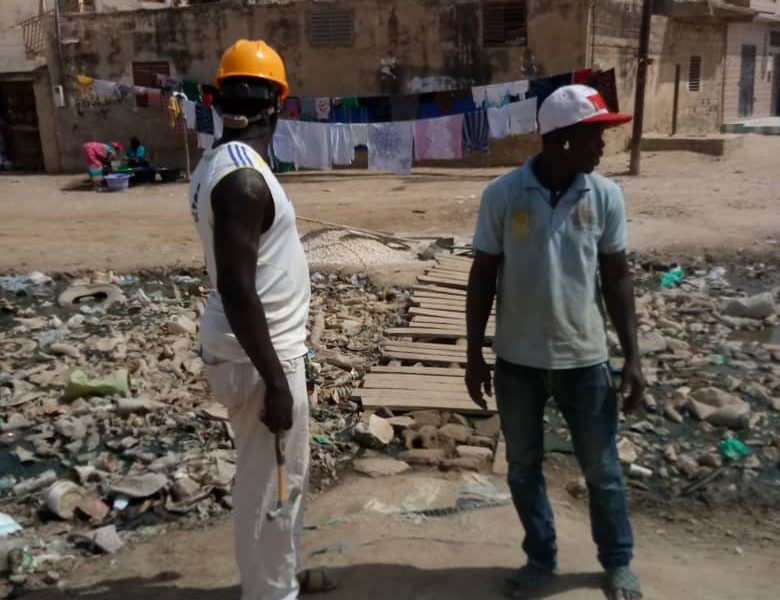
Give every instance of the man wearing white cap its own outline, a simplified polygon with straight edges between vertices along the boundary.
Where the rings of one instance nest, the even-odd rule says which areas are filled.
[[[472,400],[485,408],[483,393],[492,394],[491,373],[482,356],[487,321],[496,297],[495,374],[496,397],[507,447],[508,479],[515,505],[526,533],[523,547],[529,562],[507,581],[505,592],[508,598],[525,598],[550,580],[557,572],[557,545],[552,510],[547,496],[542,469],[544,450],[543,418],[546,401],[552,396],[570,427],[575,452],[588,486],[593,539],[598,547],[598,558],[606,572],[606,589],[611,600],[637,600],[641,595],[638,577],[629,569],[634,544],[616,445],[619,399],[608,364],[608,347],[602,303],[617,332],[625,359],[619,393],[626,413],[638,409],[645,387],[637,344],[633,288],[625,252],[627,243],[624,203],[621,190],[614,182],[593,173],[604,150],[603,130],[630,121],[631,116],[610,112],[596,89],[581,85],[562,86],[545,100],[537,114],[544,149],[519,168],[493,182],[484,192],[474,242],[476,256],[470,274],[467,301],[468,353],[466,383]]]

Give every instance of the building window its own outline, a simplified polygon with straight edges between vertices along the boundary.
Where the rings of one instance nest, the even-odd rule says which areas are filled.
[[[342,9],[335,7],[313,7],[308,15],[308,37],[312,46],[351,46],[354,42],[354,12],[350,9]]]
[[[689,68],[688,89],[691,92],[699,92],[701,88],[701,56],[695,56],[695,55],[690,58]]]
[[[133,62],[132,66],[133,70],[133,83],[137,86],[152,88],[156,89],[160,87],[157,78],[157,74],[170,75],[170,67],[168,61],[154,61],[152,62]],[[149,107],[149,99],[147,95],[136,94],[136,103],[138,107]]]
[[[770,45],[774,47],[780,47],[780,30],[773,30],[775,31],[770,31]]]
[[[527,36],[527,9],[525,0],[508,1],[498,2],[493,1],[483,2],[483,46],[492,46],[525,45]]]

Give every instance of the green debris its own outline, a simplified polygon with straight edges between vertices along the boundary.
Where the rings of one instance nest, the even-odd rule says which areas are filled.
[[[123,369],[118,370],[108,376],[101,378],[90,379],[82,370],[77,369],[70,374],[69,379],[64,391],[64,400],[74,400],[81,397],[117,395],[127,397],[129,394],[129,375],[127,370]]]
[[[735,438],[730,438],[724,440],[719,443],[718,448],[720,454],[723,459],[728,462],[732,462],[737,461],[752,455],[752,452],[750,448],[740,440]]]
[[[661,275],[660,287],[666,289],[675,287],[686,277],[681,267],[676,267]]]

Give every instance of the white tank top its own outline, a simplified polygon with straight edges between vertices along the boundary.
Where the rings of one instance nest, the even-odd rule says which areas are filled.
[[[224,312],[222,301],[217,289],[217,273],[214,249],[214,217],[211,200],[211,194],[215,186],[226,176],[240,169],[252,169],[261,174],[273,198],[275,213],[272,227],[260,236],[255,279],[255,287],[264,309],[273,346],[280,360],[290,360],[306,354],[305,340],[310,294],[309,272],[304,250],[299,238],[293,206],[277,179],[260,155],[245,143],[231,142],[205,152],[192,177],[189,194],[191,212],[203,245],[207,270],[213,290],[209,296],[207,307],[201,321],[201,344],[204,355],[221,361],[248,362],[249,358],[233,333]]]

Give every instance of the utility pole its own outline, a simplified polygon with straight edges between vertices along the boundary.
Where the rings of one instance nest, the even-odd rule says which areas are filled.
[[[631,154],[629,171],[630,175],[639,175],[640,171],[641,147],[643,128],[645,96],[649,47],[652,17],[653,0],[643,0],[643,6],[640,33],[635,99],[635,106],[633,118],[633,131],[631,145]]]

